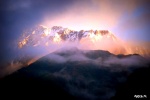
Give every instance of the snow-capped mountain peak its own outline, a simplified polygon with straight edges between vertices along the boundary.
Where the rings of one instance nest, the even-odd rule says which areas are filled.
[[[115,36],[114,34],[107,30],[82,30],[78,31],[69,29],[70,28],[66,28],[59,26],[48,27],[41,25],[40,25],[28,31],[24,32],[19,40],[18,45],[19,48],[28,47],[26,46],[34,47],[43,46],[47,47],[51,47],[53,44],[57,45],[67,45],[64,43],[75,43],[81,47],[83,47],[79,49],[101,50],[106,50],[114,54],[134,54],[132,53],[140,54],[145,56],[150,54],[150,51],[144,48],[135,46],[129,45],[129,43],[123,41]]]
[[[37,27],[30,32],[30,31],[24,33],[24,37],[21,37],[24,39],[20,40],[19,44],[19,48],[22,48],[23,46],[30,45],[37,46],[43,44],[43,37],[45,40],[44,39],[45,43],[45,44],[49,42],[59,42],[57,43],[67,41],[73,42],[78,41],[78,43],[81,39],[85,38],[89,38],[92,42],[97,41],[103,38],[110,38],[114,40],[115,39],[117,38],[113,35],[107,30],[82,30],[78,31],[67,29],[69,28],[64,28],[60,26],[54,26],[50,28],[46,27],[42,25],[41,25]]]

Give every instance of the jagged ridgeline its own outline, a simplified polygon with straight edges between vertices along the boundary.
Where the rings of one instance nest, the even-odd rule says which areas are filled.
[[[66,28],[64,28],[60,26],[54,26],[50,28],[46,27],[42,25],[41,25],[39,26],[38,26],[30,30],[25,31],[22,36],[22,37],[19,42],[18,46],[20,47],[18,48],[21,48],[26,45],[39,46],[37,45],[45,44],[45,46],[48,46],[49,42],[58,43],[66,41],[72,42],[76,42],[79,41],[84,38],[89,37],[93,42],[98,40],[102,38],[102,37],[106,37],[111,38],[114,40],[117,38],[107,30],[83,30],[77,31]]]
[[[21,48],[30,46],[31,47],[41,47],[39,46],[50,47],[50,49],[52,45],[67,45],[64,43],[76,43],[78,48],[79,46],[83,47],[79,49],[81,49],[98,50],[106,50],[114,54],[139,54],[144,56],[148,56],[150,55],[150,51],[149,49],[142,46],[132,45],[124,41],[117,37],[111,32],[107,30],[82,30],[78,31],[69,29],[68,28],[64,28],[60,26],[47,27],[42,25],[40,25],[28,30],[24,31],[18,42],[18,47]]]

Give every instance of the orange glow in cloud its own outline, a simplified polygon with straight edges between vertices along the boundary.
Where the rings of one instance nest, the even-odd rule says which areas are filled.
[[[143,0],[107,0],[87,0],[86,2],[81,0],[82,1],[77,1],[77,2],[68,6],[67,8],[60,12],[59,11],[54,13],[55,14],[46,14],[42,23],[41,24],[49,27],[56,26],[61,26],[65,28],[67,28],[78,31],[81,30],[107,30],[111,31],[120,38],[126,40],[130,39],[131,40],[137,40],[136,36],[132,36],[127,32],[132,32],[129,30],[136,28],[140,26],[140,22],[136,21],[135,22],[133,20],[137,19],[135,18],[131,18],[130,21],[128,20],[123,23],[120,25],[121,21],[122,23],[123,18],[127,16],[127,17],[132,16],[133,12],[135,12],[137,9],[139,7],[147,1],[144,2]],[[132,34],[137,34],[136,31]],[[133,21],[132,23],[129,22]]]
[[[58,14],[55,14],[57,15],[53,17],[45,16],[45,19],[43,23],[41,24],[51,27],[55,25],[60,26],[62,26],[70,29],[79,31],[80,30],[89,30],[91,29],[96,30],[100,30],[109,29],[115,25],[116,23],[116,16],[118,19],[118,15],[116,15],[116,13],[112,11],[108,11],[110,10],[110,8],[106,8],[102,6],[102,9],[99,4],[98,6],[99,7],[95,9],[97,10],[92,10],[95,8],[91,8],[88,4],[75,4],[67,10],[62,13]],[[94,4],[94,2],[93,2],[91,6],[95,5]]]
[[[132,12],[136,7],[137,2],[134,0],[133,0],[129,2],[123,1],[124,2],[117,1],[119,2],[115,2],[122,7],[115,6],[113,2],[106,0],[89,0],[88,3],[81,3],[83,2],[78,3],[78,2],[70,7],[67,7],[69,8],[63,11],[65,12],[59,12],[52,17],[52,15],[49,16],[48,14],[46,15],[44,20],[42,24],[51,27],[56,25],[57,26],[61,26],[72,29],[73,30],[91,30],[89,29],[98,30],[108,30],[116,26],[120,17],[122,16],[122,12],[127,12],[132,13]]]
[[[63,28],[68,28],[72,30],[78,31],[83,30],[105,30],[112,31],[114,35],[117,34],[110,29],[112,29],[116,26],[120,33],[118,34],[122,34],[124,30],[121,28],[120,27],[126,28],[127,30],[130,23],[125,24],[127,25],[122,26],[118,26],[119,19],[121,18],[124,13],[125,12],[129,14],[129,15],[132,14],[132,13],[140,3],[139,0],[137,3],[137,0],[121,0],[116,2],[115,0],[114,1],[108,0],[87,0],[87,2],[78,2],[73,5],[70,5],[68,8],[61,12],[54,13],[53,15],[47,13],[42,23],[40,24],[45,25],[42,27],[46,26],[44,32],[46,36],[50,33],[47,27],[60,26],[65,27]],[[124,44],[114,40],[116,39],[112,37],[112,38],[114,42],[113,43],[110,41],[105,39],[101,39],[101,37],[100,35],[96,35],[90,34],[89,39],[84,39],[80,41],[82,47],[86,49],[88,48],[91,49],[98,49],[107,50],[115,54],[130,54],[134,53],[145,54],[141,51],[141,47],[137,48],[138,49],[132,51],[130,46],[127,46],[131,43],[128,43]],[[60,36],[56,33],[56,35],[54,39],[53,40],[54,42],[59,43],[61,40]],[[49,45],[48,41],[45,45],[47,46]],[[23,43],[20,45],[24,45],[24,41]],[[120,36],[119,38],[122,40],[122,39]],[[146,50],[144,52],[148,50],[146,48]],[[67,33],[66,31],[64,34]],[[139,53],[140,51],[142,52],[140,53]],[[149,54],[149,53],[150,52],[146,53]],[[134,50],[134,45],[133,48]]]

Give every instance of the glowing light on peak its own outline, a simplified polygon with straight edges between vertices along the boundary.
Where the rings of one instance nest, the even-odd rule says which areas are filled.
[[[50,34],[50,30],[47,28],[44,30],[44,34],[47,36]]]
[[[89,37],[90,39],[93,43],[100,40],[102,37],[100,34],[97,34],[97,35],[92,32],[93,33],[90,33]]]
[[[47,36],[50,34],[50,30],[52,30],[50,28],[45,26],[46,25],[38,25],[41,26],[44,30],[44,35]]]
[[[54,43],[60,43],[61,39],[60,35],[57,33],[55,33],[55,35],[53,39]]]

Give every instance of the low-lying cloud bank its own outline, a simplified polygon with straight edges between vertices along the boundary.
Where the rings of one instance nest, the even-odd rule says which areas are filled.
[[[71,95],[77,98],[77,99],[96,100],[98,99],[107,100],[114,96],[116,92],[116,88],[118,84],[125,82],[128,76],[129,75],[135,70],[139,68],[145,67],[149,67],[148,66],[149,61],[146,60],[146,59],[139,55],[116,55],[112,54],[107,51],[97,50],[80,50],[76,48],[64,48],[49,54],[39,59],[27,67],[17,71],[17,73],[14,73],[14,77],[19,75],[21,77],[20,75],[25,75],[22,77],[26,77],[30,76],[30,78],[36,78],[39,80],[49,80],[49,81],[54,83],[60,87],[65,91]],[[15,68],[9,67],[5,74],[9,74],[10,72],[14,72]],[[27,74],[22,74],[25,73]]]
[[[139,55],[117,55],[111,54],[111,53],[107,51],[97,50],[80,50],[76,47],[70,46],[62,46],[62,48],[61,47],[55,47],[52,49],[51,50],[37,49],[37,51],[31,50],[27,52],[27,50],[25,51],[26,55],[20,57],[14,60],[13,60],[9,63],[1,66],[1,72],[0,76],[2,77],[6,75],[10,74],[23,67],[25,67],[35,62],[43,56],[49,60],[47,61],[63,64],[63,63],[72,62],[86,62],[91,63],[97,66],[102,67],[100,66],[111,67],[117,65],[121,66],[119,69],[129,68],[134,66],[138,67],[148,64],[146,63],[150,61]],[[61,48],[61,49],[57,50],[55,50],[59,48]],[[48,54],[49,52],[54,52],[49,54]],[[27,54],[28,53],[30,54]],[[40,56],[37,56],[38,55]]]
[[[46,56],[50,62],[51,64],[52,62],[64,64],[64,66],[60,70],[53,73],[50,73],[49,76],[52,76],[60,86],[64,86],[60,83],[66,82],[63,84],[66,84],[64,88],[67,91],[72,95],[78,98],[90,99],[94,99],[95,100],[100,99],[107,100],[114,96],[116,92],[115,88],[117,85],[126,81],[128,75],[129,75],[136,69],[144,67],[148,67],[148,61],[147,61],[142,57],[138,55],[131,55],[127,56],[121,55],[116,56],[108,52],[104,51],[81,51],[75,48],[71,51],[69,51],[57,52],[53,54]],[[53,59],[53,57],[55,58],[57,59]]]

